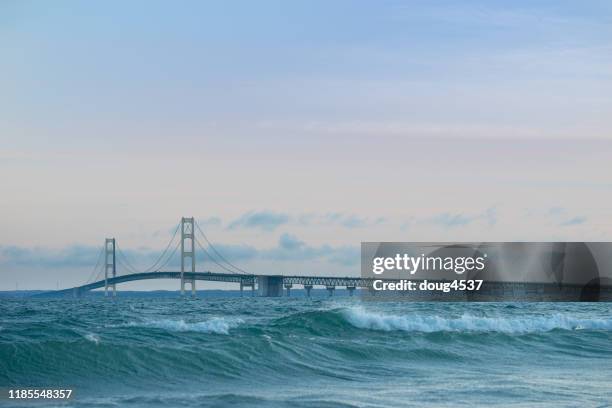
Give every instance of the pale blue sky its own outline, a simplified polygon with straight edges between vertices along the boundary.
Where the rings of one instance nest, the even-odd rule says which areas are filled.
[[[90,271],[85,268],[106,236],[114,236],[142,267],[163,248],[181,215],[201,219],[212,238],[241,266],[254,272],[358,274],[356,251],[361,240],[611,240],[612,156],[612,3],[605,1],[504,1],[144,2],[80,2],[0,1],[0,45],[2,49],[0,115],[0,289],[50,287],[80,283]],[[171,287],[167,282],[151,287]]]

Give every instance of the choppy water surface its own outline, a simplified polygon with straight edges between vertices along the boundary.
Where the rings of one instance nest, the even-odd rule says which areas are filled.
[[[221,299],[119,299],[112,301],[101,299],[59,300],[0,300],[0,387],[55,387],[75,389],[75,399],[62,406],[124,407],[191,406],[339,407],[438,406],[442,405],[487,406],[606,406],[612,404],[612,304],[524,303],[412,303],[360,302],[359,298],[330,300],[243,298]]]

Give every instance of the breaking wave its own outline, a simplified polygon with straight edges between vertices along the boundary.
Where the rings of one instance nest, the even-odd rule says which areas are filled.
[[[208,320],[197,322],[187,322],[181,319],[177,320],[168,319],[156,320],[151,320],[143,322],[134,322],[128,324],[131,326],[161,329],[176,332],[196,332],[222,334],[227,335],[231,329],[239,326],[244,320],[235,318],[214,317]]]
[[[362,329],[385,331],[428,332],[498,332],[512,334],[547,332],[554,330],[601,330],[608,331],[612,330],[612,318],[586,319],[573,317],[561,314],[556,314],[544,316],[511,316],[489,317],[464,314],[458,317],[443,317],[435,315],[421,315],[417,314],[405,315],[395,315],[385,314],[368,311],[362,308],[351,308],[340,311],[342,315],[352,326]]]

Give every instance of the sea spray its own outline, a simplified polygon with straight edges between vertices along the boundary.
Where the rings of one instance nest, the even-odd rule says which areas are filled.
[[[239,326],[244,320],[239,318],[223,317],[214,317],[207,320],[192,322],[187,322],[182,319],[172,320],[174,319],[158,319],[160,320],[151,319],[139,322],[130,322],[126,325],[128,326],[159,329],[174,332],[196,332],[222,334],[227,335],[231,329]]]
[[[516,334],[546,332],[554,330],[603,330],[608,331],[612,330],[612,318],[586,319],[556,313],[548,316],[516,316],[512,317],[506,316],[488,317],[465,314],[458,317],[450,317],[412,313],[404,315],[395,315],[369,311],[361,307],[353,307],[342,310],[342,314],[350,324],[358,328],[383,331],[430,332],[497,332],[509,334]]]

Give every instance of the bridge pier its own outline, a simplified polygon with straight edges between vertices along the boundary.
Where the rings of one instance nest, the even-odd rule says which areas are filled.
[[[328,296],[331,297],[333,296],[335,290],[335,286],[331,285],[327,285],[326,288],[328,292]]]
[[[255,295],[255,281],[247,282],[245,283],[241,278],[240,283],[240,295],[242,298],[243,294],[243,288],[246,287],[250,287],[251,289],[251,296],[254,297]]]
[[[284,286],[286,290],[286,296],[289,297],[290,297],[290,291],[292,287],[292,284],[288,283],[289,284],[285,284]]]
[[[189,284],[191,289],[191,293],[192,297],[196,297],[196,288],[195,279],[191,279],[183,278],[185,279],[181,279],[181,295],[182,297],[185,293],[186,289],[186,284]]]
[[[257,276],[257,281],[259,296],[266,297],[278,297],[282,296],[283,277],[279,275],[273,276],[270,275],[266,276],[260,275],[262,276]]]
[[[348,290],[350,298],[351,297],[352,297],[356,288],[355,286],[347,286],[346,289]]]
[[[306,296],[309,297],[311,296],[311,291],[313,287],[313,285],[304,285],[304,288],[306,292]]]

